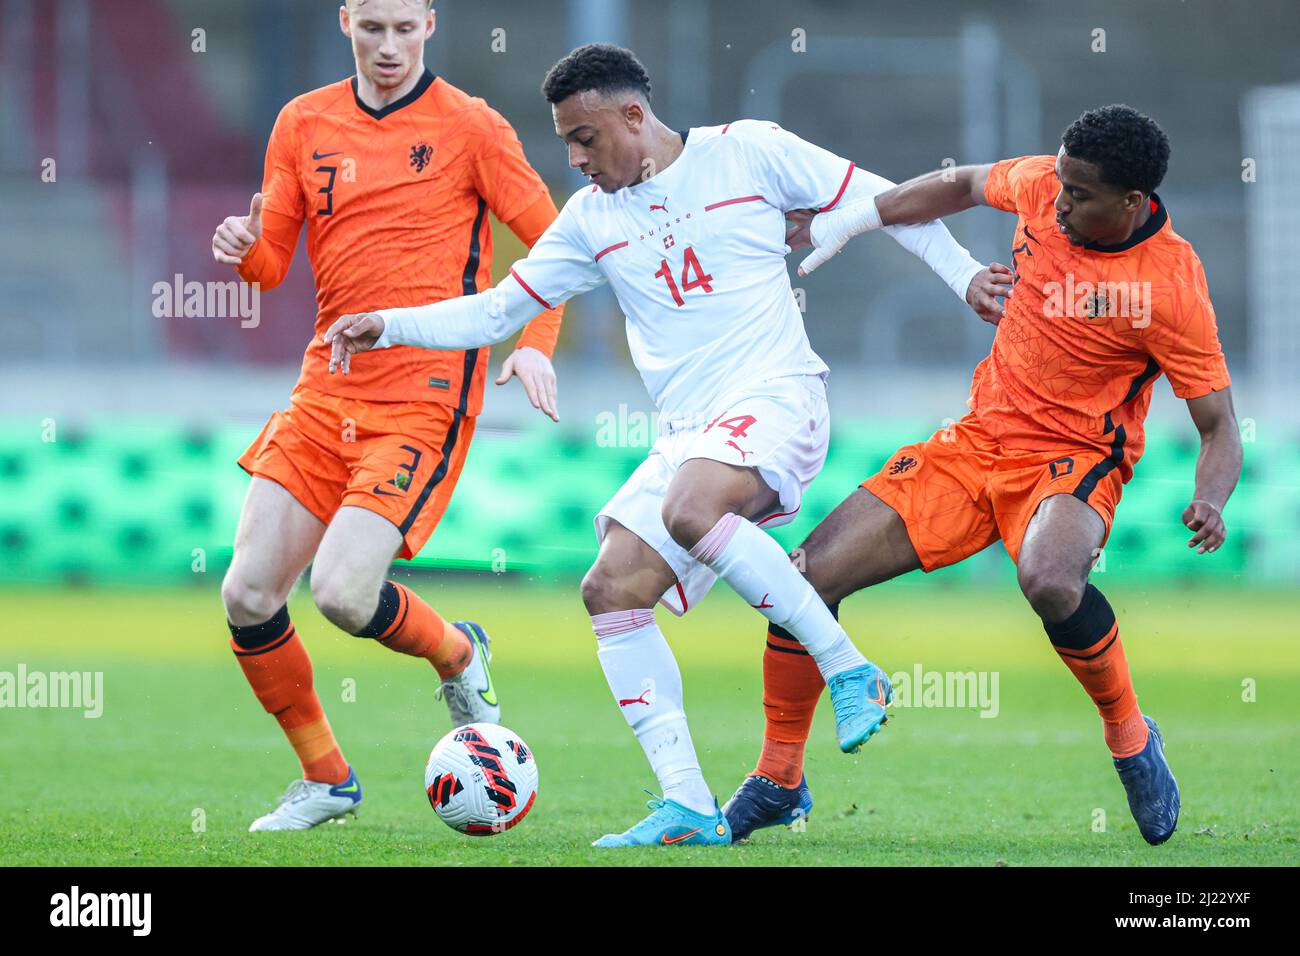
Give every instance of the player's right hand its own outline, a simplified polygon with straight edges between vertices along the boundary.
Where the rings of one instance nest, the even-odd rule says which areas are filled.
[[[786,211],[787,229],[785,239],[786,244],[790,250],[811,247],[810,225],[813,217],[817,214],[816,210],[803,208]]]
[[[1220,508],[1202,499],[1194,499],[1183,512],[1182,519],[1186,527],[1195,533],[1188,543],[1189,548],[1195,547],[1197,554],[1212,553],[1220,548],[1226,538],[1227,531]]]
[[[798,210],[787,214],[787,218],[796,223],[796,228],[787,232],[787,245],[791,248],[798,248],[792,240],[800,241],[806,237],[808,245],[812,246],[813,250],[800,264],[797,271],[800,277],[805,277],[841,251],[850,237],[846,235],[824,234],[819,237],[817,226],[817,214],[810,211],[805,224],[803,218],[795,218],[804,210]]]
[[[350,358],[352,354],[371,349],[384,331],[385,325],[383,318],[377,314],[366,313],[340,316],[330,327],[323,336],[324,343],[332,347],[328,371],[333,374],[340,369],[345,376],[350,370]]]
[[[966,292],[965,300],[981,319],[996,326],[1000,321],[1004,312],[1004,302],[999,302],[999,298],[1009,298],[1012,294],[1014,278],[1013,270],[1003,264],[994,262],[973,277]]]
[[[229,217],[217,228],[212,241],[213,257],[218,262],[238,266],[251,248],[261,237],[263,229],[262,222],[263,194],[259,191],[252,199],[248,216],[243,217],[235,216]]]

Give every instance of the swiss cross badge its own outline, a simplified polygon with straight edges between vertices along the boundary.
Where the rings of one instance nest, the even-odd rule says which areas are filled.
[[[667,249],[671,248],[675,245],[675,241],[673,235],[669,234],[664,237],[663,242],[664,248]]]

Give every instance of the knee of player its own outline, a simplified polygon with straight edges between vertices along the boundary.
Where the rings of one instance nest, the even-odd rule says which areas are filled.
[[[583,602],[588,613],[593,615],[615,611],[621,611],[644,606],[646,602],[633,599],[627,586],[618,576],[610,573],[599,564],[592,566],[582,580],[580,589]]]
[[[222,584],[221,595],[227,618],[237,626],[250,626],[268,621],[284,603],[284,597],[274,593],[270,590],[246,581],[237,572],[227,572]]]
[[[662,506],[661,515],[664,525],[675,542],[685,549],[693,548],[714,526],[722,516],[711,509],[683,496],[667,498]]]
[[[333,576],[313,573],[311,587],[314,602],[323,616],[341,629],[349,633],[355,633],[365,628],[374,613],[377,596],[371,596],[375,600],[366,600],[344,582]]]
[[[580,587],[581,596],[585,607],[589,614],[604,613],[613,602],[615,590],[614,582],[611,576],[607,574],[597,565],[593,565],[583,577]]]
[[[1087,579],[1080,579],[1077,574],[1057,568],[1022,564],[1018,570],[1018,581],[1023,594],[1039,616],[1047,620],[1055,621],[1064,620],[1080,605]]]

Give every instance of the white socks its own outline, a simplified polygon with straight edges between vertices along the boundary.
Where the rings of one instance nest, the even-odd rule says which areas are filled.
[[[771,621],[794,635],[814,659],[824,679],[866,663],[866,658],[859,652],[811,585],[793,565],[780,545],[756,525],[729,512],[690,550],[690,555],[708,566],[750,604]]]
[[[642,747],[661,786],[663,796],[709,816],[717,812],[714,798],[703,778],[693,745],[683,707],[683,692],[681,674],[671,650],[658,627],[651,608],[593,614],[593,627],[598,639],[598,657],[610,689]]]

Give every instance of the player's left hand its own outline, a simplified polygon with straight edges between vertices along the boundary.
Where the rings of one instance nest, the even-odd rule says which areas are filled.
[[[1010,298],[1015,275],[1010,268],[1000,263],[994,262],[973,277],[966,292],[965,300],[981,319],[993,325],[998,325],[1004,313],[1004,303],[997,301],[1001,298]]]
[[[504,362],[500,375],[494,384],[499,386],[507,383],[512,376],[518,376],[533,407],[539,409],[554,421],[559,423],[557,396],[557,380],[552,364],[548,357],[539,350],[529,347],[519,347]]]
[[[1196,547],[1198,554],[1213,553],[1222,545],[1226,537],[1226,527],[1220,510],[1208,502],[1201,499],[1194,499],[1183,512],[1182,519],[1187,528],[1195,533],[1188,543],[1188,547]]]
[[[323,343],[332,347],[328,371],[333,374],[340,369],[345,376],[350,372],[350,359],[352,354],[371,349],[384,331],[385,325],[383,318],[375,313],[341,315],[329,328],[323,336]]]

